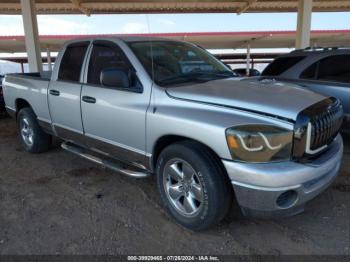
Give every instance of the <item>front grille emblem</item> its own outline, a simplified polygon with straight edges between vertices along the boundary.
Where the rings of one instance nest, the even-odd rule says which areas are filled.
[[[306,127],[300,127],[296,129],[294,133],[295,138],[300,139],[302,138],[305,133],[306,129]]]

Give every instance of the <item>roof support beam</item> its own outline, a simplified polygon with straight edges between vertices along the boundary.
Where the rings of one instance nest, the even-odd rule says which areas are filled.
[[[241,15],[239,14],[243,13],[248,10],[251,6],[253,4],[258,1],[256,0],[250,0],[246,1],[246,2],[245,6],[239,9],[238,8],[237,15]]]
[[[52,71],[52,65],[51,54],[49,46],[47,46],[46,50],[47,54],[47,58],[48,68],[49,71]]]
[[[311,24],[312,10],[313,0],[299,0],[298,11],[297,26],[296,47],[298,49],[305,48],[309,46],[310,46],[310,38]]]
[[[89,9],[82,6],[81,0],[70,0],[74,7],[76,8],[86,15],[89,16],[91,15],[91,13]]]
[[[246,63],[246,76],[249,76],[250,74],[250,63],[251,57],[250,44],[248,44],[247,47]]]
[[[23,21],[24,26],[25,38],[25,42],[29,65],[29,72],[42,72],[42,62],[40,48],[40,44],[38,32],[37,17],[36,18],[35,0],[21,0],[21,4]]]

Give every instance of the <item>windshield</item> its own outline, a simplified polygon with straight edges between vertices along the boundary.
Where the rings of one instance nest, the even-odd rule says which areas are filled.
[[[188,43],[163,40],[156,41],[146,41],[128,42],[129,46],[138,58],[155,83],[161,86],[167,86],[181,84],[191,82],[204,82],[217,79],[236,76],[229,68],[206,51],[194,45]]]

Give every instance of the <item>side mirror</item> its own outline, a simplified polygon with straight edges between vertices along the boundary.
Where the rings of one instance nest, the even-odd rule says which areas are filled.
[[[112,87],[128,88],[131,86],[130,79],[128,75],[125,71],[118,69],[112,68],[108,68],[110,69],[105,69],[101,71],[100,77],[100,81],[103,86]]]

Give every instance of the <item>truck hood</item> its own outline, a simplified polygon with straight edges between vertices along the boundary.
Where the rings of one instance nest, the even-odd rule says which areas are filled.
[[[224,106],[265,114],[296,120],[298,113],[304,109],[326,98],[321,95],[301,88],[296,85],[278,82],[273,80],[245,80],[239,81],[231,79],[226,79],[216,80],[203,83],[183,86],[179,86],[167,88],[166,91],[170,97],[198,102]]]

